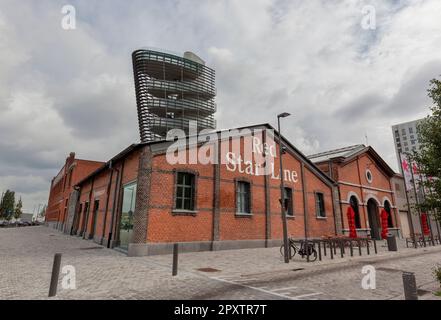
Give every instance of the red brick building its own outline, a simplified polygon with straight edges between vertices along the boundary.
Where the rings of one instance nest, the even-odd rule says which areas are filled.
[[[279,144],[276,136],[273,145],[265,149],[269,133],[274,131],[270,125],[265,124],[243,128],[240,135],[222,137],[223,131],[203,136],[202,141],[209,137],[209,145],[186,136],[186,145],[181,149],[188,160],[184,163],[171,164],[166,153],[175,141],[159,141],[132,145],[114,157],[77,183],[76,203],[69,207],[69,219],[64,219],[64,229],[71,233],[110,247],[120,248],[133,256],[165,253],[170,252],[174,242],[180,242],[184,251],[194,251],[257,247],[280,245],[282,237],[282,225],[280,209],[280,181],[278,156]],[[288,215],[288,234],[295,237],[317,237],[336,233],[341,228],[340,209],[337,201],[337,189],[334,181],[316,167],[305,155],[284,139],[285,153],[283,157],[286,206]],[[274,154],[276,160],[270,164],[267,160],[260,165],[247,161],[245,143],[255,136],[242,132],[246,130],[263,134],[253,150],[253,162],[258,153]],[[214,163],[191,162],[191,156],[204,153],[218,160]],[[236,142],[240,145],[239,153],[228,152]],[[270,174],[262,174],[263,168],[268,168]]]
[[[358,236],[369,236],[373,238],[380,239],[381,227],[380,211],[384,208],[388,213],[388,230],[398,236],[400,228],[400,220],[397,212],[395,194],[392,179],[396,174],[378,154],[372,147],[363,145],[356,145],[348,147],[315,154],[307,157],[312,161],[325,173],[338,183],[339,205],[340,209],[343,233],[348,234],[349,230],[348,225],[347,211],[349,206],[353,207],[355,214],[355,222]]]
[[[75,153],[72,152],[66,159],[65,164],[58,173],[52,180],[49,194],[48,205],[46,213],[46,222],[51,225],[57,228],[61,227],[67,219],[67,215],[70,195],[74,191],[74,187],[79,181],[104,164],[103,162],[84,160],[75,158]]]

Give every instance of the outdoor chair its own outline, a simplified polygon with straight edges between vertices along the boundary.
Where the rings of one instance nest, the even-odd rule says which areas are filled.
[[[420,242],[420,235],[417,233],[413,234],[411,234],[411,236],[406,238],[406,246],[408,249],[410,243],[412,247],[414,247],[416,243],[417,246]]]

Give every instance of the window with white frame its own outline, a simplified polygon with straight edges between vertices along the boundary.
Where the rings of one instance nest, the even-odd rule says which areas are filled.
[[[250,191],[251,193],[250,183],[245,181],[237,181],[236,188],[236,200],[237,212],[240,213],[250,214],[251,212],[251,196]]]
[[[316,216],[320,218],[322,218],[326,217],[325,206],[324,198],[324,194],[320,192],[316,192],[315,194],[316,210]]]

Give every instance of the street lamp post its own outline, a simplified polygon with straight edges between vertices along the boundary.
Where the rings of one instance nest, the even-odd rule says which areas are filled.
[[[284,118],[289,116],[289,113],[284,112],[277,116],[278,122],[279,147],[280,174],[280,178],[281,182],[280,184],[281,198],[280,202],[281,208],[281,212],[283,232],[284,254],[285,263],[289,263],[289,249],[288,236],[285,203],[284,178],[283,173],[283,165],[282,156],[284,152],[284,148],[283,146],[280,125],[280,118]]]

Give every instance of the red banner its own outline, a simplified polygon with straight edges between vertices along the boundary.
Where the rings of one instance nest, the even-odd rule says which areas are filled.
[[[388,214],[386,210],[382,208],[381,215],[382,230],[381,235],[382,239],[386,239],[387,238],[388,230]]]
[[[348,221],[349,229],[349,237],[352,238],[357,238],[356,228],[355,223],[355,213],[352,207],[350,206],[349,205],[347,212]]]
[[[422,213],[421,215],[421,219],[422,231],[424,235],[429,235],[430,233],[430,228],[429,228],[427,215],[426,213]]]

